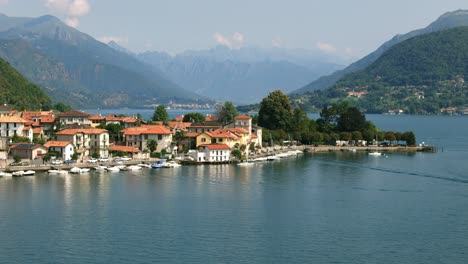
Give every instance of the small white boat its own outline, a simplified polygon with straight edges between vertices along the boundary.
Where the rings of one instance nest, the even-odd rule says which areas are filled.
[[[81,168],[80,171],[80,173],[89,173],[90,169],[88,168]]]
[[[245,167],[249,167],[254,165],[254,163],[252,162],[248,162],[249,161],[245,162],[242,162],[237,164],[237,166]]]
[[[143,169],[139,166],[133,165],[129,165],[131,166],[126,167],[126,170],[131,171],[135,171]]]
[[[274,155],[270,156],[268,156],[267,159],[267,161],[270,161],[279,160],[280,158]]]
[[[68,174],[68,171],[64,170],[55,170],[51,169],[53,170],[48,170],[48,173],[51,174]]]
[[[380,156],[383,154],[380,152],[369,152],[368,155],[373,156]]]
[[[93,168],[97,171],[105,171],[107,168],[107,166],[97,166]]]
[[[77,174],[81,173],[81,169],[77,167],[74,167],[70,169],[70,173]]]
[[[112,167],[108,167],[107,170],[107,171],[112,172],[119,172],[120,170],[120,168],[116,166]]]
[[[267,161],[267,157],[258,157],[260,158],[256,158],[252,161],[258,162]]]
[[[168,162],[164,162],[162,165],[162,167],[167,168],[176,168],[181,166],[181,165],[173,161],[166,161]]]
[[[151,168],[151,165],[149,164],[137,164],[137,166],[144,168]]]
[[[35,174],[35,171],[31,170],[27,170],[29,171],[25,171],[23,174],[23,176],[31,176]]]
[[[15,177],[22,176],[23,176],[25,172],[23,171],[15,171],[17,172],[13,172],[12,175],[13,176],[17,176]]]
[[[13,175],[11,173],[1,172],[0,173],[0,177],[12,177]]]
[[[160,160],[159,161],[151,165],[152,168],[162,168],[164,163],[164,161]]]
[[[118,167],[120,170],[126,170],[126,167],[128,166],[124,165],[118,165],[114,167]]]

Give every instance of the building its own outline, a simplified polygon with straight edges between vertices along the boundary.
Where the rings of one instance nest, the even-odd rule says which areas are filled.
[[[13,111],[14,112],[12,108],[6,105],[0,105],[0,117],[12,115]]]
[[[156,151],[159,152],[164,149],[168,150],[170,153],[170,149],[172,141],[172,135],[171,131],[167,128],[163,126],[159,125],[143,125],[145,126],[132,127],[121,130],[123,141],[126,146],[132,146],[137,148],[143,151],[148,149],[148,141],[152,140],[156,140],[157,146]]]
[[[30,159],[32,160],[41,157],[47,153],[47,148],[43,146],[38,144],[22,143],[17,143],[19,144],[14,144],[10,146],[10,155],[13,156],[17,156],[24,159]]]
[[[53,152],[57,153],[57,158],[60,158],[64,160],[70,160],[75,151],[75,147],[74,146],[71,142],[65,141],[49,141],[44,144],[44,145],[47,149],[49,153]]]
[[[230,162],[230,157],[231,149],[228,145],[224,144],[207,144],[205,145],[200,145],[197,149],[197,151],[190,151],[189,156],[193,158],[195,161],[200,162],[215,163]]]
[[[215,130],[223,128],[222,127],[222,125],[220,123],[216,122],[201,122],[199,123],[193,123],[187,128],[188,130],[188,132],[199,133],[215,131]]]
[[[71,129],[65,129],[57,132],[57,141],[67,141],[72,143],[75,147],[76,152],[79,154],[81,159],[82,159],[96,153],[101,157],[106,157],[110,154],[108,153],[109,143],[109,135],[108,131],[104,129],[90,128],[75,128]]]
[[[197,148],[202,145],[213,144],[224,144],[228,146],[231,148],[238,144],[240,145],[240,137],[237,135],[233,133],[226,130],[220,129],[212,132],[204,132],[199,134],[196,138],[196,146]]]
[[[245,129],[248,133],[248,142],[242,143],[243,144],[249,144],[253,143],[257,146],[262,147],[262,128],[258,126],[252,124],[252,117],[251,117],[247,115],[240,115],[236,117],[235,116],[235,121],[225,126],[225,128],[240,128]]]
[[[149,158],[149,157],[148,153],[142,153],[142,151],[141,150],[137,148],[132,146],[112,145],[109,147],[109,151],[112,153],[118,152],[119,153],[128,153],[133,159],[137,158],[141,159],[145,158]]]
[[[79,125],[87,125],[91,126],[93,121],[89,120],[90,115],[86,113],[79,111],[68,111],[70,112],[65,112],[56,116],[56,121],[63,127],[70,125],[78,124]]]
[[[0,118],[0,137],[7,138],[11,138],[16,135],[17,136],[22,136],[20,137],[27,136],[31,142],[33,138],[32,128],[31,131],[28,127],[25,131],[25,126],[27,122],[28,121],[20,117],[14,116],[3,116],[1,117]]]

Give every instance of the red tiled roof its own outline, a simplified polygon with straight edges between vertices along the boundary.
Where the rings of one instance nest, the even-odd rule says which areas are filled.
[[[31,129],[31,127],[29,126],[24,126],[23,129],[23,131],[27,131]]]
[[[74,135],[78,133],[89,134],[101,134],[106,132],[108,131],[104,129],[90,128],[80,128],[78,129],[64,129],[58,132],[57,131],[57,135]]]
[[[0,123],[27,123],[27,120],[24,119],[20,117],[14,116],[2,116],[4,117],[0,117]]]
[[[45,143],[44,146],[48,148],[53,147],[65,147],[73,143],[71,143],[67,141],[49,141]]]
[[[200,133],[192,132],[187,132],[186,135],[186,137],[192,138],[196,138],[199,134]]]
[[[240,115],[234,118],[237,120],[249,120],[253,118],[249,116],[244,114],[245,115]]]
[[[257,134],[251,134],[251,138],[254,139],[258,138]]]
[[[37,128],[33,128],[33,134],[41,134],[42,132],[42,128],[38,127]]]
[[[173,121],[169,121],[167,125],[168,125],[169,128],[173,129],[177,129],[186,130],[191,124],[191,122],[185,122]]]
[[[133,127],[127,128],[120,131],[125,135],[132,135],[151,134],[171,134],[170,130],[167,128],[163,126],[159,125],[145,125],[147,126]]]
[[[176,121],[183,121],[184,115],[180,115],[182,116],[179,116],[173,119]]]
[[[248,130],[247,130],[243,128],[227,128],[224,130],[227,130],[237,134],[249,134]]]
[[[96,114],[94,115],[89,117],[88,119],[94,121],[99,121],[104,120],[104,117],[100,116],[102,115]]]
[[[42,116],[40,122],[43,123],[54,123],[55,121],[55,117],[51,115],[45,115],[47,116]]]
[[[113,145],[109,147],[109,151],[117,151],[126,152],[137,153],[141,152],[138,148],[131,146],[130,146]]]
[[[205,116],[205,121],[209,122],[218,121],[218,118],[216,116],[210,115],[209,114]]]
[[[229,150],[231,149],[228,145],[224,144],[205,144],[203,145],[198,146],[201,147],[206,147],[210,150]]]
[[[220,129],[221,130],[217,130],[210,132],[204,132],[207,134],[211,137],[214,138],[230,138],[235,140],[239,139],[238,138],[235,134],[231,133],[228,131]]]
[[[61,117],[89,117],[89,114],[85,113],[86,112],[76,111],[68,111],[70,112],[65,112],[58,115],[56,116]]]

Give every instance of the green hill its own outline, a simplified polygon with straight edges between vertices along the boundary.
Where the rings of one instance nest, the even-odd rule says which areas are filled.
[[[41,89],[27,80],[7,62],[0,58],[0,104],[7,104],[12,106],[16,109],[32,109],[36,110],[41,109],[51,109],[51,100]]]
[[[301,98],[306,104],[319,108],[326,104],[341,100],[347,100],[368,112],[386,112],[393,109],[403,109],[406,113],[439,113],[441,108],[450,107],[468,107],[468,88],[464,81],[464,76],[468,76],[468,27],[464,26],[414,37],[395,45],[383,54],[379,59],[363,70],[347,75],[327,90],[306,95]],[[359,97],[349,94],[354,91],[368,93]]]

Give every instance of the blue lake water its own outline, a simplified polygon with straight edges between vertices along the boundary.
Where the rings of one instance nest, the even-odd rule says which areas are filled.
[[[380,157],[371,157],[363,153],[346,152],[311,154],[256,165],[250,168],[231,165],[203,166],[186,166],[176,169],[145,170],[137,173],[95,174],[72,176],[49,176],[45,174],[20,178],[0,178],[0,263],[455,263],[468,263],[468,116],[393,116],[369,115],[369,119],[382,129],[399,131],[414,130],[419,142],[423,141],[440,148],[438,153],[393,153]]]

